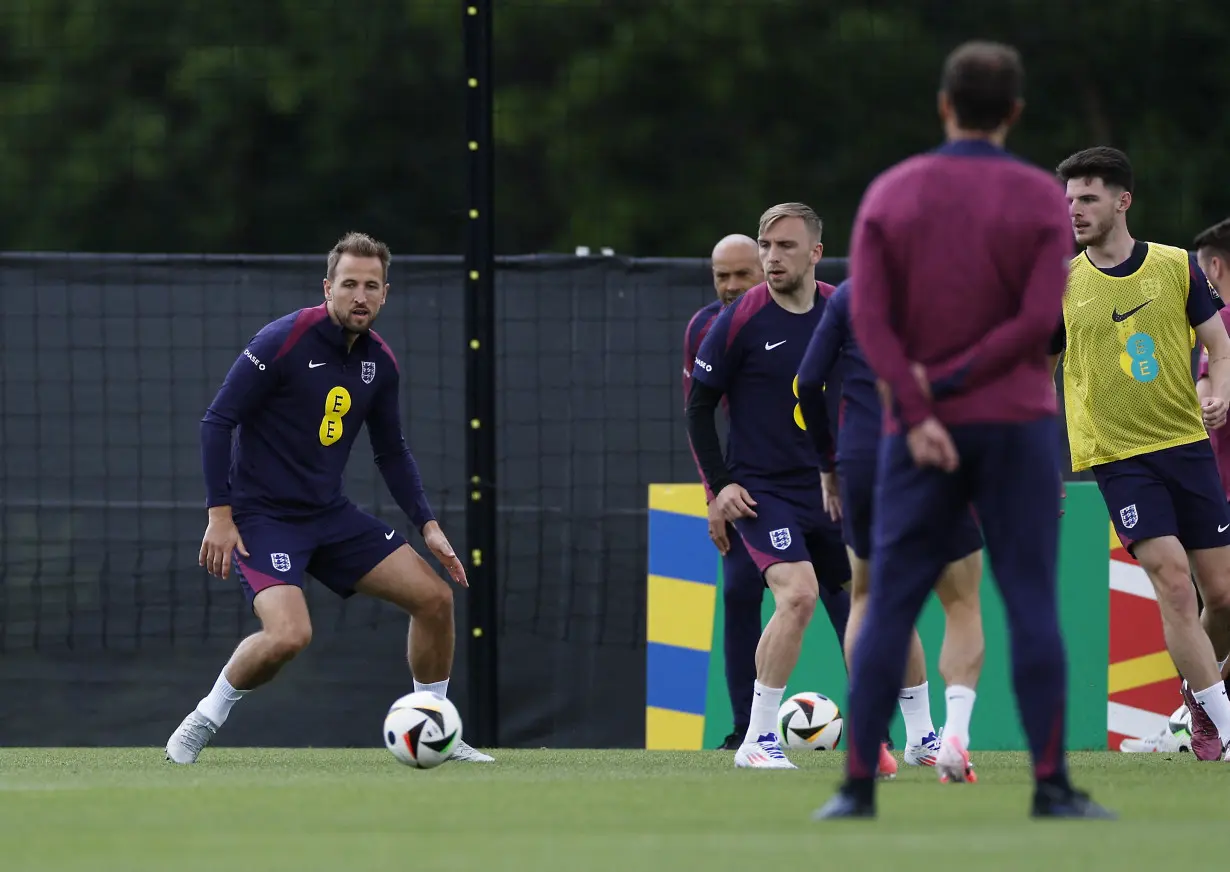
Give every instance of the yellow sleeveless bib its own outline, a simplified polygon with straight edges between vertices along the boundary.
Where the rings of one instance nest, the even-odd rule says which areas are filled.
[[[1182,249],[1150,243],[1145,261],[1132,276],[1111,277],[1092,265],[1083,252],[1072,260],[1063,309],[1067,341],[1063,365],[1066,422],[1074,471],[1207,438],[1191,372],[1190,354],[1195,340],[1186,311],[1190,282],[1188,254]]]

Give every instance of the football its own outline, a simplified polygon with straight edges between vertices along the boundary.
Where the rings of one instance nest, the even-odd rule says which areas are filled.
[[[431,769],[446,761],[462,737],[462,724],[458,711],[448,699],[427,691],[407,694],[394,702],[387,713],[384,723],[384,739],[386,746],[398,761],[413,768]]]
[[[802,692],[793,695],[782,703],[778,711],[779,737],[784,746],[795,749],[834,750],[842,737],[843,720],[838,706],[826,696],[813,692]]]

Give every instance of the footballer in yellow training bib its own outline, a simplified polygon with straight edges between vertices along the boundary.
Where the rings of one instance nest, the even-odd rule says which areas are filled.
[[[1187,313],[1190,278],[1188,253],[1182,249],[1150,243],[1142,265],[1127,277],[1112,276],[1094,266],[1083,252],[1072,261],[1063,308],[1066,338],[1063,374],[1066,419],[1074,471],[1207,438],[1191,371],[1192,330]]]

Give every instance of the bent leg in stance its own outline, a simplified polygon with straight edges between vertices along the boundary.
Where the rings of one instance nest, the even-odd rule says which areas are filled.
[[[185,719],[169,740],[166,749],[166,759],[179,764],[192,764],[226,720],[234,704],[251,690],[269,681],[310,642],[313,633],[303,590],[287,583],[264,588],[256,593],[252,602],[253,609],[262,624],[261,630],[245,638],[237,647],[209,693]]]
[[[772,563],[765,571],[765,580],[774,597],[775,609],[762,634],[756,652],[756,679],[748,729],[743,742],[735,756],[736,766],[759,768],[795,768],[781,751],[776,718],[785,687],[797,663],[805,631],[814,613],[818,597],[818,581],[811,562]]]
[[[455,639],[452,589],[415,550],[406,545],[394,552],[357,583],[356,591],[387,602],[405,611],[410,617],[407,639],[407,658],[416,692],[428,691],[446,697],[453,660]],[[478,751],[463,741],[458,741],[449,759],[466,762],[494,762],[494,758]]]
[[[354,526],[353,534],[288,560],[295,570],[307,563],[314,577],[343,597],[359,592],[390,602],[411,614],[412,632],[408,634],[407,655],[414,678],[414,688],[446,695],[453,656],[454,635],[451,589],[408,544],[390,545],[381,525],[354,509],[339,517],[338,530],[347,534],[346,523]],[[240,643],[210,692],[185,719],[168,742],[166,756],[175,763],[193,763],[229,715],[231,707],[248,692],[273,678],[311,640],[311,625],[302,588],[277,581],[262,568],[251,568],[239,563],[238,570],[247,590],[255,590],[251,604],[263,628]],[[488,757],[459,742],[451,759],[491,761]],[[395,549],[386,553],[372,548]]]
[[[1146,569],[1157,593],[1168,648],[1184,680],[1181,689],[1191,716],[1192,753],[1201,761],[1230,760],[1230,703],[1224,678],[1230,653],[1230,546],[1185,551],[1177,537],[1159,537],[1136,544],[1137,559]],[[1180,555],[1187,557],[1186,564],[1194,573],[1198,591],[1189,583],[1179,585],[1177,568]],[[1167,621],[1174,625],[1173,632],[1182,645],[1182,656],[1171,647],[1172,630]],[[1203,602],[1203,612],[1197,616],[1197,599]],[[1163,605],[1163,589],[1168,601]]]

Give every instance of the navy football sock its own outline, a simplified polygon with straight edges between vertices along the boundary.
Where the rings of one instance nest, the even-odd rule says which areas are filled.
[[[850,610],[850,600],[849,593],[842,588],[835,593],[827,591],[822,584],[819,591],[819,598],[828,615],[830,621],[836,633],[839,648],[844,651],[844,637]]]
[[[734,721],[734,732],[741,736],[747,729],[751,712],[753,683],[756,679],[755,653],[762,632],[761,611],[763,588],[758,577],[754,597],[737,587],[732,590],[729,584],[724,594],[724,641],[725,673]]]

